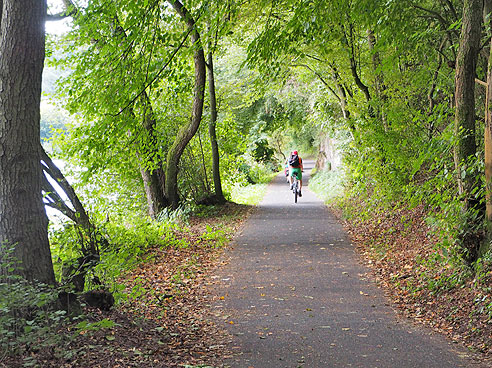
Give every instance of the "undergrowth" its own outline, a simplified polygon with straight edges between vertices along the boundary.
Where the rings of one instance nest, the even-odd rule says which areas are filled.
[[[314,192],[325,202],[333,202],[337,198],[343,195],[343,173],[339,171],[323,170],[317,172],[310,178],[309,183],[309,188]]]

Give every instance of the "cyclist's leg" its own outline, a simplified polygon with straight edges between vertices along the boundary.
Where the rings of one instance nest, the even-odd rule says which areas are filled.
[[[302,190],[302,185],[303,181],[302,178],[302,170],[300,169],[298,169],[297,176],[299,180],[299,196],[302,196],[301,192]]]
[[[294,168],[293,171],[295,172],[298,179],[300,186],[299,184],[299,188],[302,188],[302,172],[300,168]]]
[[[298,183],[298,191],[299,189],[299,183],[301,176],[302,178],[301,171],[299,168],[292,168],[291,170],[292,174],[290,175],[296,175]]]

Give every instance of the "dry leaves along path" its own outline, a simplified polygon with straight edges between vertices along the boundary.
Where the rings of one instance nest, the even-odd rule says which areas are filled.
[[[293,204],[293,197],[283,177],[279,176],[274,180],[258,210],[250,217],[241,235],[236,237],[234,247],[225,256],[229,258],[228,265],[217,271],[221,282],[216,291],[215,313],[233,336],[231,349],[235,354],[224,361],[224,366],[261,368],[286,367],[380,367],[440,367],[477,367],[464,349],[429,331],[398,318],[379,289],[365,276],[368,270],[359,263],[354,248],[340,225],[316,196],[306,188],[297,204]],[[308,173],[312,162],[306,162],[305,181],[309,178]]]

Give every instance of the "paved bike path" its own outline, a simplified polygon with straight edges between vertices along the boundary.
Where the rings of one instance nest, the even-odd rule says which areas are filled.
[[[227,254],[228,264],[216,272],[216,277],[221,281],[215,292],[214,312],[223,316],[221,321],[233,336],[231,347],[235,354],[224,362],[224,366],[237,368],[248,367],[260,368],[295,367],[315,368],[356,367],[400,368],[415,367],[438,368],[477,367],[482,366],[472,362],[465,349],[448,342],[443,338],[397,317],[380,290],[364,276],[368,270],[360,264],[353,246],[341,226],[318,198],[305,187],[297,205],[282,174],[271,183],[264,199],[235,240],[233,248]],[[304,177],[306,182],[312,162],[306,161]]]

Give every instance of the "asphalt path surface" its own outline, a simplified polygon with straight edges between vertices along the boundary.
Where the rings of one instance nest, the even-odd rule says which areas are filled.
[[[366,275],[370,271],[361,264],[353,246],[343,228],[318,198],[305,187],[296,205],[283,175],[279,175],[271,184],[264,199],[236,237],[232,248],[227,255],[227,265],[220,269],[215,277],[220,281],[216,291],[215,313],[233,336],[231,347],[235,354],[224,361],[224,366],[264,368],[287,367],[323,368],[346,367],[430,368],[483,367],[484,365],[473,361],[465,349],[422,327],[398,317],[381,290]],[[313,162],[305,161],[304,183],[308,181]]]

